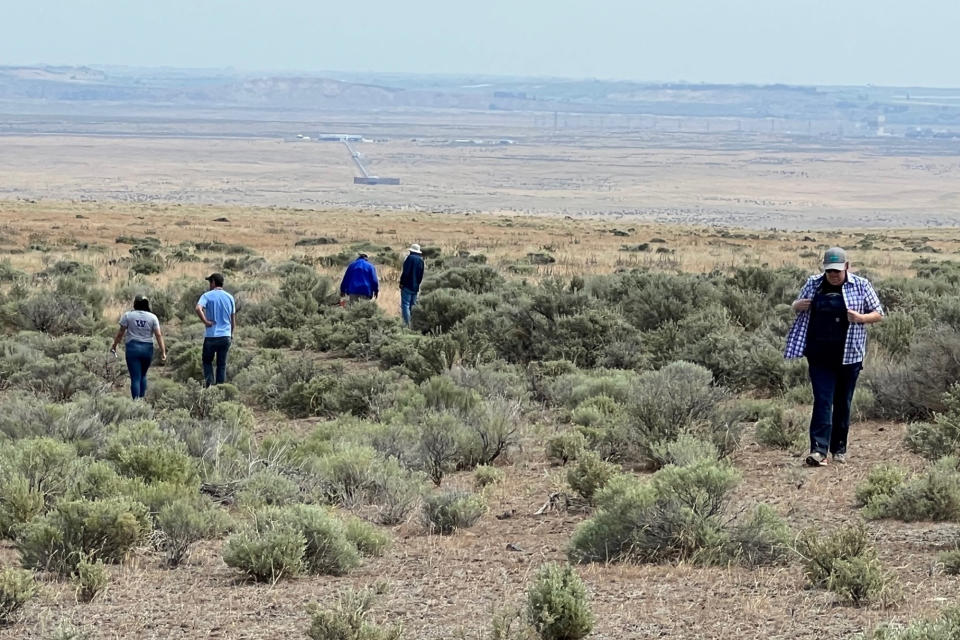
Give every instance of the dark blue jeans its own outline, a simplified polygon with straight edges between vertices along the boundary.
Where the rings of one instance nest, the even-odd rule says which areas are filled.
[[[828,451],[834,454],[846,453],[851,405],[857,380],[862,367],[862,362],[846,365],[825,365],[809,363],[809,374],[813,389],[814,403],[810,426],[811,452],[819,452],[826,455]]]
[[[154,349],[153,343],[131,340],[125,344],[125,359],[131,379],[131,394],[133,399],[144,398],[147,388],[147,372],[153,359]]]
[[[231,337],[205,337],[202,350],[202,365],[205,383],[207,387],[216,384],[221,384],[225,382],[226,376],[227,355],[231,344]],[[214,376],[213,358],[216,357],[216,372]]]
[[[409,327],[411,322],[411,313],[412,307],[416,305],[418,293],[405,287],[401,287],[401,313],[404,325]]]

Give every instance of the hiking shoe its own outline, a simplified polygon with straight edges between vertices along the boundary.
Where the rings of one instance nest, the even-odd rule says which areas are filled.
[[[846,460],[846,453],[834,453],[832,457],[834,462],[840,464],[845,464]]]
[[[816,466],[823,466],[827,465],[827,459],[826,455],[820,452],[815,452],[810,453],[806,458],[805,463],[809,466],[815,467]]]

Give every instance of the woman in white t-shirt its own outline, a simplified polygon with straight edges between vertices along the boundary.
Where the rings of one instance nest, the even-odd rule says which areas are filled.
[[[166,361],[166,348],[157,316],[150,312],[149,302],[147,298],[137,295],[134,300],[133,310],[125,313],[120,320],[120,326],[110,351],[116,355],[116,349],[121,339],[125,340],[125,358],[131,378],[131,394],[133,399],[144,398],[147,387],[147,372],[153,359],[155,337],[161,352],[161,360]]]

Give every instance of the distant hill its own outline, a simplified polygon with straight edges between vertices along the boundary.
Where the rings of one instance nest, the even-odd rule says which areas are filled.
[[[395,109],[454,109],[615,114],[647,114],[701,118],[778,118],[800,122],[817,120],[852,122],[869,129],[881,122],[899,127],[960,128],[960,90],[869,87],[819,87],[654,83],[546,78],[512,78],[476,76],[356,73],[300,74],[252,74],[229,70],[143,69],[120,67],[0,66],[0,100],[8,103],[104,103],[188,108],[253,107],[263,110],[332,110],[371,111]]]

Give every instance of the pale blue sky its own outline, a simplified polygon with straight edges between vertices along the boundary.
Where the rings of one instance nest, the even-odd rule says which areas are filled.
[[[472,2],[425,0],[328,1],[317,0],[0,0],[0,64],[109,64],[138,66],[227,67],[255,70],[321,70],[566,76],[661,81],[960,86],[960,2],[954,0],[479,0]]]

